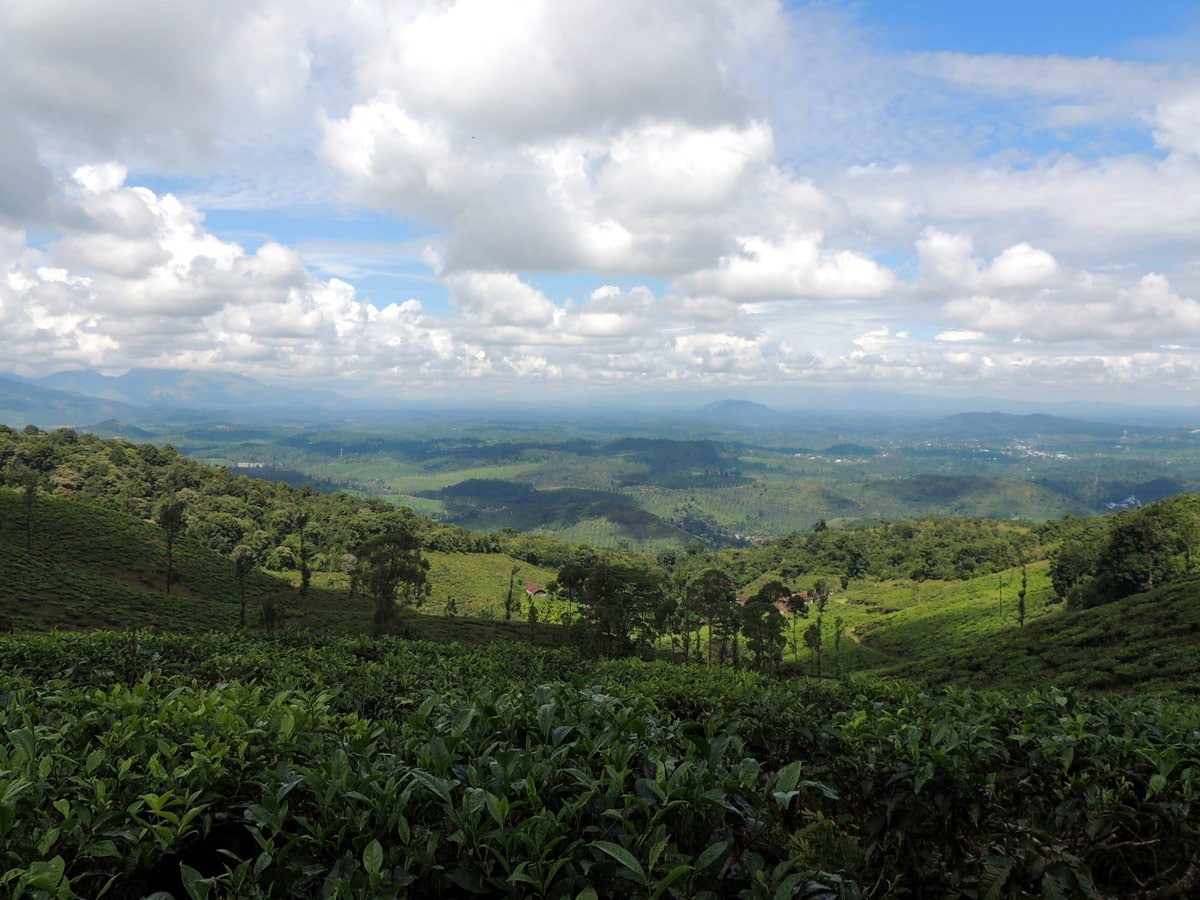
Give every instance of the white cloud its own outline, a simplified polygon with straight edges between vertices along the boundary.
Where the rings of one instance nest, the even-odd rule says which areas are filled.
[[[895,278],[889,270],[862,255],[846,250],[825,250],[821,234],[794,234],[777,243],[760,236],[741,238],[738,253],[722,257],[717,267],[692,274],[677,280],[678,287],[687,292],[716,294],[737,299],[839,298],[879,298],[895,287]]]
[[[1167,339],[1200,338],[1200,303],[1173,292],[1165,276],[1152,273],[1126,287],[1102,277],[1080,277],[1068,288],[1005,298],[981,295],[949,301],[943,308],[946,317],[964,327],[1029,340],[1051,343],[1074,341],[1111,341],[1122,347],[1152,347]]]
[[[942,53],[891,55],[863,5],[719,0],[363,0],[334,9],[312,0],[215,0],[214,4],[11,0],[0,8],[0,355],[29,374],[70,365],[219,367],[275,378],[329,377],[447,389],[464,379],[490,386],[697,385],[805,380],[1018,391],[1024,384],[1188,391],[1197,366],[1200,202],[1200,66],[1105,60]],[[401,268],[425,290],[420,301],[395,293]],[[391,277],[377,304],[364,295]]]
[[[1006,248],[988,264],[975,254],[972,240],[965,235],[948,233],[928,227],[916,244],[922,273],[928,281],[949,292],[1000,291],[1052,285],[1059,277],[1059,268],[1053,256],[1024,242]]]
[[[523,282],[515,274],[504,272],[465,272],[450,276],[447,280],[452,300],[464,322],[464,327],[473,331],[509,327],[524,329],[539,329],[552,325],[555,318],[555,305],[540,292]]]
[[[975,55],[957,52],[918,54],[909,61],[913,70],[958,88],[1018,99],[1026,103],[1051,126],[1076,126],[1115,119],[1136,120],[1149,111],[1165,86],[1177,81],[1181,73],[1180,68],[1099,58],[1080,59],[1061,56],[1036,57],[995,54]]]
[[[936,335],[935,340],[940,341],[953,343],[972,342],[977,342],[985,340],[987,336],[984,332],[959,329],[950,330],[944,331]]]
[[[618,131],[492,146],[434,119],[415,118],[396,93],[387,92],[355,106],[344,119],[326,120],[321,155],[346,178],[351,194],[361,202],[432,220],[451,230],[445,263],[452,268],[589,269],[599,271],[680,272],[709,260],[724,242],[731,222],[747,214],[750,201],[771,197],[768,209],[787,204],[824,205],[820,194],[783,176],[769,166],[773,146],[769,129],[761,122],[701,129],[678,120],[642,122]]]
[[[456,123],[462,132],[518,142],[589,131],[598,123],[609,123],[618,130],[642,119],[679,118],[697,124],[716,125],[738,115],[743,103],[727,62],[747,36],[729,28],[731,22],[758,22],[775,5],[761,0],[736,5],[718,0],[662,0],[651,4],[630,0],[581,0],[567,4],[543,0],[459,0],[451,4],[425,4],[385,12],[381,46],[365,47],[358,55],[358,82],[363,91],[397,90],[417,115],[434,115]]]
[[[1155,111],[1155,121],[1157,126],[1154,132],[1154,138],[1159,145],[1173,152],[1195,155],[1200,155],[1200,81],[1195,81],[1185,90],[1160,102]]]

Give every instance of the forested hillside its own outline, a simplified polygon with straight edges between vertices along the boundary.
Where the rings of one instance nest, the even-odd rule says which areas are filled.
[[[468,531],[380,501],[272,482],[193,461],[169,447],[29,428],[0,430],[0,471],[5,553],[0,613],[17,629],[96,627],[305,627],[338,634],[401,632],[462,639],[504,634],[605,655],[657,655],[780,672],[894,671],[989,685],[1019,676],[1018,668],[985,662],[999,637],[1007,647],[1028,624],[1046,635],[1081,628],[1089,609],[1138,597],[1184,605],[1190,596],[1200,500],[1190,494],[1107,516],[1026,523],[976,518],[899,520],[839,530],[819,521],[812,530],[745,548],[712,549],[699,542],[648,556],[629,549],[602,550],[534,534]],[[1077,672],[1069,678],[1053,660],[1031,668],[1042,680],[1124,687],[1118,673]],[[1189,636],[1172,631],[1140,634],[1159,648],[1128,652],[1155,659]]]

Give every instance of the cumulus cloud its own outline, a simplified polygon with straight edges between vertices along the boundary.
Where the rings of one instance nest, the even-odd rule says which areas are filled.
[[[1015,298],[978,295],[951,301],[943,307],[946,316],[954,322],[986,332],[1044,342],[1092,340],[1110,340],[1126,346],[1151,346],[1168,339],[1194,339],[1200,336],[1200,304],[1173,291],[1165,277],[1151,272],[1131,286],[1122,286],[1107,278],[1084,277],[1067,289],[1058,291],[1043,291]]]
[[[922,274],[929,282],[950,292],[979,291],[1001,291],[1052,285],[1060,274],[1058,264],[1052,255],[1023,242],[1006,248],[988,264],[974,252],[973,241],[968,236],[944,232],[934,228],[927,228],[916,244]]]
[[[1193,82],[1183,90],[1159,103],[1155,110],[1154,118],[1156,125],[1154,137],[1158,145],[1172,151],[1196,156],[1200,154],[1200,80]]]
[[[741,238],[738,253],[722,257],[716,267],[681,277],[677,283],[682,290],[698,293],[710,293],[737,299],[840,298],[877,298],[885,295],[896,283],[894,275],[887,269],[862,255],[846,250],[828,250],[823,247],[823,236],[819,234],[787,235],[783,241],[773,242],[760,236]]]
[[[450,276],[448,280],[452,301],[470,329],[514,328],[535,330],[553,325],[556,313],[554,304],[540,292],[523,282],[515,274],[504,272],[466,272]]]
[[[27,120],[42,125],[43,151],[69,158],[82,148],[96,154],[130,153],[146,159],[198,162],[229,130],[263,126],[261,116],[295,116],[294,107],[307,88],[312,58],[305,35],[312,20],[301,13],[306,7],[274,0],[163,5],[124,0],[96,4],[59,0],[14,0],[0,8],[0,83],[6,84],[7,101]]]
[[[66,363],[114,370],[137,365],[179,366],[182,360],[206,367],[239,367],[250,363],[269,376],[295,364],[297,373],[334,373],[365,357],[380,364],[416,349],[418,357],[432,353],[433,342],[420,326],[421,309],[412,303],[380,309],[356,296],[353,287],[336,279],[325,283],[308,272],[295,251],[271,242],[250,253],[205,231],[201,214],[171,195],[159,196],[144,188],[126,187],[120,166],[86,166],[77,171],[68,200],[88,230],[72,233],[40,250],[31,247],[23,233],[8,230],[2,243],[7,276],[0,290],[5,326],[0,352],[31,374]]]
[[[250,0],[159,6],[130,1],[12,0],[0,8],[0,353],[28,375],[73,365],[226,368],[270,378],[327,377],[444,391],[463,380],[495,386],[696,385],[771,382],[922,384],[1016,391],[1021,383],[1149,385],[1188,391],[1200,318],[1195,242],[1200,219],[1200,68],[1194,64],[945,53],[890,54],[862,5],[718,0],[396,0],[365,0],[336,9],[308,0]],[[419,302],[392,284],[372,302],[373,276],[401,265],[427,288]],[[233,207],[248,214],[213,226],[205,213]]]
[[[490,0],[460,0],[449,4],[420,4],[415,14],[403,5],[383,12],[383,46],[367,48],[357,56],[357,79],[362,90],[401,89],[413,110],[444,117],[483,133],[518,141],[590,130],[600,121],[620,127],[645,118],[681,118],[697,124],[719,125],[739,115],[744,103],[729,63],[740,42],[753,37],[729,26],[736,21],[762,31],[779,15],[761,15],[774,6],[761,0],[737,5],[719,0],[664,0],[650,5],[632,0],[581,0],[570,5],[541,0],[501,3]]]
[[[769,167],[773,146],[769,128],[761,122],[706,128],[675,120],[642,122],[620,130],[492,146],[488,135],[470,135],[435,118],[416,118],[396,92],[385,92],[354,106],[345,118],[325,121],[321,155],[347,179],[348,191],[361,202],[432,220],[451,230],[445,263],[452,268],[480,268],[503,265],[516,268],[675,272],[708,260],[725,239],[730,216],[736,216],[744,195],[777,194],[781,202],[809,200],[803,188],[779,191],[779,175]]]

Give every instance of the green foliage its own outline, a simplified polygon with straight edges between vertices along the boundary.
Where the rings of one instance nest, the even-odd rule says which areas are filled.
[[[587,556],[571,561],[558,573],[558,585],[570,600],[578,604],[597,653],[609,657],[624,656],[648,647],[654,634],[653,618],[662,599],[663,581],[647,564],[634,560]]]
[[[747,603],[743,611],[742,620],[742,630],[746,638],[748,648],[753,657],[753,669],[762,672],[779,672],[786,640],[784,633],[785,619],[774,603],[755,600]]]
[[[166,543],[167,562],[166,583],[165,594],[170,595],[174,579],[173,554],[175,543],[185,524],[185,502],[175,494],[170,494],[154,505],[154,519],[164,532]]]
[[[724,669],[622,661],[595,662],[511,644],[475,649],[382,639],[327,642],[299,634],[274,637],[99,634],[0,637],[0,877],[9,896],[143,896],[166,889],[178,896],[578,896],[590,887],[596,897],[1054,896],[1187,895],[1200,849],[1196,705],[1156,699],[1089,698],[1056,689],[1018,695],[917,689],[898,682],[788,683]]]
[[[392,632],[397,620],[397,604],[406,609],[421,607],[430,591],[427,575],[430,565],[421,554],[418,539],[411,533],[404,530],[372,538],[360,548],[351,571],[351,595],[362,592],[370,599],[374,610],[372,632],[377,636]]]
[[[1052,560],[1052,575],[1057,595],[1067,600],[1071,608],[1087,608],[1117,601],[1149,590],[1191,572],[1195,542],[1200,531],[1200,514],[1193,496],[1180,496],[1130,512],[1120,513],[1096,522],[1072,522]]]

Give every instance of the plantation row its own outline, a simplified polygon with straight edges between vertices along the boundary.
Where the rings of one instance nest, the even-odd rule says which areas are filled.
[[[623,661],[581,662],[568,653],[508,644],[472,649],[395,640],[323,642],[310,636],[246,637],[95,633],[0,638],[0,888],[10,896],[144,896],[161,889],[179,896],[308,896],[783,897],[930,896],[1164,897],[1193,895],[1200,881],[1200,836],[1195,794],[1200,777],[1200,710],[1159,699],[1082,698],[1053,690],[1020,697],[870,683],[786,683],[718,668]]]

